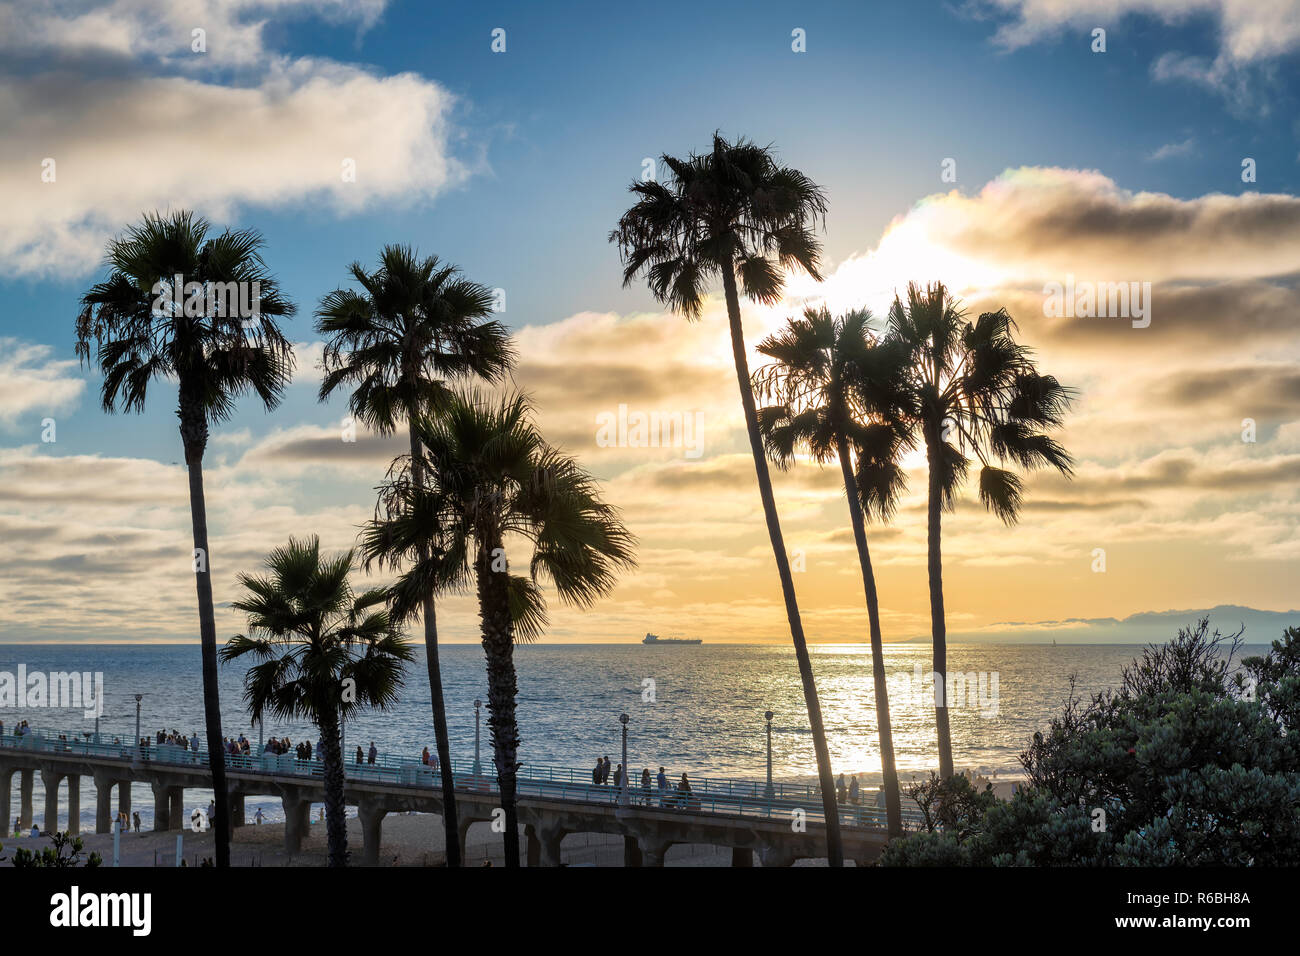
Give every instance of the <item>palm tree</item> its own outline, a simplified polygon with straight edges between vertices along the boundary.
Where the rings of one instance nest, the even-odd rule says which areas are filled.
[[[240,229],[209,238],[209,222],[185,210],[166,216],[150,213],[107,246],[108,278],[84,293],[76,326],[78,357],[88,365],[93,341],[96,364],[102,374],[101,401],[104,411],[142,412],[153,381],[177,382],[179,423],[189,479],[200,630],[206,733],[216,812],[214,828],[216,866],[229,866],[230,823],[218,686],[216,638],[202,463],[211,424],[228,419],[239,396],[252,390],[268,410],[276,407],[293,371],[292,347],[276,325],[276,318],[292,315],[296,309],[282,294],[261,258],[262,239],[256,232]],[[251,309],[233,307],[231,294]]]
[[[783,269],[799,267],[818,280],[819,244],[813,232],[818,219],[824,221],[827,204],[822,190],[799,170],[779,165],[772,150],[741,140],[731,143],[715,133],[711,150],[682,159],[666,155],[661,158],[670,175],[667,183],[634,181],[629,190],[638,197],[610,235],[623,261],[625,287],[643,273],[655,298],[692,321],[700,316],[710,280],[722,280],[736,374],[767,527],[778,571],[813,738],[826,824],[829,865],[842,866],[843,858],[834,782],[817,693],[759,429],[745,348],[737,276],[747,298],[766,304],[779,302],[784,285]]]
[[[865,532],[864,512],[884,520],[893,514],[906,479],[897,459],[910,440],[906,424],[899,419],[906,352],[895,344],[880,343],[870,331],[871,313],[860,309],[834,319],[826,308],[806,310],[803,319],[790,319],[784,330],[761,341],[757,350],[774,361],[757,371],[753,380],[759,393],[775,402],[758,410],[758,422],[770,456],[782,470],[792,466],[797,449],[805,449],[819,465],[838,458],[861,569],[869,622],[876,712],[879,733],[888,830],[892,836],[902,834],[901,804],[894,755],[877,589]]]
[[[944,681],[944,692],[936,691],[936,722],[941,778],[951,777],[954,771],[948,717],[945,614],[942,580],[941,513],[955,509],[957,491],[967,475],[973,454],[981,466],[978,486],[981,503],[1008,526],[1017,520],[1023,500],[1021,477],[1001,464],[1016,464],[1026,471],[1049,465],[1070,478],[1073,461],[1065,449],[1045,432],[1061,425],[1074,393],[1051,376],[1039,374],[1030,349],[1016,342],[1017,327],[1005,309],[981,314],[973,324],[941,283],[923,289],[914,283],[908,285],[906,303],[896,296],[889,313],[889,336],[910,351],[907,415],[914,432],[919,430],[925,443],[928,469],[928,567],[935,681]]]
[[[519,850],[516,798],[519,734],[516,718],[516,675],[513,658],[514,640],[536,640],[548,623],[541,585],[548,581],[566,604],[587,608],[613,588],[619,571],[634,567],[633,540],[615,510],[601,500],[594,480],[571,458],[547,444],[531,420],[532,408],[526,398],[515,393],[495,400],[473,391],[447,400],[437,415],[420,416],[415,427],[424,450],[421,461],[412,460],[386,485],[376,517],[363,536],[362,550],[367,560],[403,560],[414,554],[429,554],[429,559],[415,561],[393,588],[393,607],[400,613],[430,591],[473,585],[478,600],[488,680],[489,725],[502,807],[505,812],[504,851],[507,866],[518,866]],[[510,573],[506,543],[531,546],[525,575]],[[428,479],[427,487],[408,481],[402,472],[421,467]]]
[[[419,487],[424,479],[414,423],[420,414],[437,411],[449,393],[448,380],[476,377],[496,383],[513,367],[513,352],[505,326],[494,320],[483,321],[494,310],[492,291],[463,277],[455,266],[442,263],[435,257],[420,258],[409,246],[388,245],[381,251],[379,268],[371,273],[355,262],[348,270],[363,292],[339,289],[325,296],[317,312],[317,330],[328,337],[323,360],[324,375],[318,396],[322,402],[341,387],[351,387],[349,406],[353,416],[380,435],[392,435],[403,421],[407,424],[413,467],[408,478]],[[434,594],[431,589],[407,614],[421,613],[442,791],[448,866],[461,865],[454,785],[440,667]]]
[[[396,702],[405,664],[415,656],[390,620],[385,605],[389,595],[381,588],[355,594],[348,580],[354,566],[354,551],[331,558],[321,556],[319,539],[315,536],[273,550],[265,561],[268,576],[238,575],[247,595],[231,605],[247,615],[248,634],[234,636],[220,651],[223,663],[251,654],[256,663],[246,671],[244,697],[253,719],[260,722],[267,711],[280,720],[307,719],[318,727],[324,781],[329,866],[345,866],[348,858],[344,766],[340,740],[343,723],[365,707],[386,710]]]

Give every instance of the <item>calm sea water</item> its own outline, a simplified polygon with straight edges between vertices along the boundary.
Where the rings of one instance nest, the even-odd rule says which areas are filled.
[[[772,709],[774,775],[797,781],[815,776],[815,761],[793,650],[771,645],[710,645],[679,647],[538,644],[517,648],[521,761],[531,764],[589,768],[600,754],[620,763],[620,712],[630,714],[629,761],[634,771],[665,765],[671,775],[761,778],[765,772],[764,710]],[[1113,686],[1141,646],[958,644],[949,647],[949,671],[984,675],[983,695],[971,690],[964,705],[950,711],[956,765],[1004,773],[1019,771],[1018,754],[1059,709],[1073,675],[1082,694]],[[142,693],[141,732],[164,730],[204,734],[198,645],[0,645],[0,670],[103,672],[105,687],[101,732],[130,740],[135,732],[135,693]],[[812,660],[835,770],[878,785],[880,773],[869,646],[822,645],[812,648]],[[932,701],[914,681],[917,666],[929,672],[930,647],[922,642],[885,646],[897,764],[904,774],[936,770]],[[423,747],[435,748],[422,647],[408,674],[402,700],[393,712],[365,715],[347,728],[347,749],[374,741],[380,751],[418,757]],[[441,654],[453,757],[473,758],[475,697],[487,699],[482,652],[477,645],[444,646]],[[221,666],[222,730],[229,736],[246,733],[256,747],[259,737],[242,702],[242,666]],[[0,708],[7,734],[19,719],[38,727],[81,733],[95,728],[78,710]],[[316,742],[316,730],[303,723],[267,726],[266,735]],[[153,800],[147,786],[136,785],[132,804],[150,826]],[[83,780],[83,828],[93,829],[93,788]],[[186,809],[207,804],[209,793],[186,791]],[[260,802],[270,820],[281,818],[279,802]],[[483,762],[491,766],[484,709]],[[38,775],[35,808],[39,819],[43,802]],[[18,812],[17,774],[11,806]],[[1245,654],[1264,653],[1265,647],[1247,646]],[[249,798],[248,815],[260,804]]]

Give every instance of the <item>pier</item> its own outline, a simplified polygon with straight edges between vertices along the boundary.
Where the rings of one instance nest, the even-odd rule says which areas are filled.
[[[665,852],[675,844],[709,844],[731,848],[734,866],[788,866],[800,859],[826,857],[825,828],[820,794],[810,785],[765,782],[698,777],[688,806],[681,806],[673,789],[662,794],[633,787],[624,803],[617,787],[591,784],[590,770],[525,766],[518,771],[517,806],[530,866],[559,866],[561,841],[571,832],[623,835],[627,866],[662,866]],[[81,831],[80,781],[90,776],[95,787],[95,833],[109,833],[117,813],[131,814],[131,783],[148,783],[154,795],[154,830],[183,830],[186,788],[212,789],[207,753],[165,744],[135,747],[74,734],[34,731],[24,736],[0,738],[0,819],[7,829],[13,821],[12,794],[14,776],[19,776],[19,824],[25,829],[32,827],[34,778],[39,772],[45,795],[42,831]],[[356,808],[363,832],[362,864],[377,865],[382,856],[382,822],[388,813],[442,813],[441,776],[418,760],[385,755],[372,764],[345,763],[345,803]],[[232,825],[243,827],[245,798],[250,795],[280,798],[285,814],[285,848],[291,855],[300,852],[312,804],[325,802],[321,761],[267,753],[226,756]],[[461,851],[471,825],[490,823],[499,807],[495,775],[453,760]],[[845,856],[861,865],[873,862],[888,841],[883,810],[851,804],[840,811]],[[59,828],[59,787],[68,785],[68,827]]]

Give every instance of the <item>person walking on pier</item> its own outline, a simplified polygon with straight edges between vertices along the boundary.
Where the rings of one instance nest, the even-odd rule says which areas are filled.
[[[598,757],[592,772],[593,785],[598,786],[602,784],[603,772],[604,765],[602,759]]]
[[[371,741],[369,749],[367,762],[370,766],[376,764],[377,754],[377,750],[374,741]]]
[[[683,773],[678,784],[676,794],[678,807],[682,809],[686,809],[690,808],[693,801],[693,796],[691,787],[688,780],[687,774]]]
[[[843,774],[841,773],[838,778],[836,784],[838,801],[841,805],[845,803],[847,794],[845,782]]]
[[[667,807],[668,803],[668,799],[669,783],[663,766],[660,766],[657,777],[657,787],[659,795],[660,807]]]
[[[651,805],[652,788],[651,785],[651,776],[648,768],[644,768],[641,778],[641,788],[643,793],[644,803],[647,807]]]
[[[364,757],[362,749],[359,744],[356,749],[355,760],[356,765],[362,765],[364,762]]]
[[[859,803],[860,793],[859,782],[856,774],[851,777],[849,788],[849,802],[855,805]]]

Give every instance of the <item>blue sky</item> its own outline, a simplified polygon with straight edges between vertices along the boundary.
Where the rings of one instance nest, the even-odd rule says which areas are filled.
[[[57,364],[71,357],[76,298],[100,274],[85,253],[132,217],[121,211],[191,204],[221,224],[261,229],[268,264],[299,308],[288,336],[312,343],[311,311],[354,259],[369,263],[387,242],[410,243],[457,263],[474,279],[507,292],[506,319],[524,342],[555,344],[542,330],[588,312],[629,317],[660,311],[642,285],[623,289],[616,252],[606,238],[646,157],[704,148],[714,128],[778,146],[782,157],[826,187],[830,208],[824,254],[833,268],[877,250],[892,221],[921,220],[953,189],[971,198],[1009,169],[1058,167],[1079,178],[1095,170],[1141,207],[1141,193],[1162,195],[1162,202],[1300,193],[1299,39],[1266,19],[1210,0],[1190,0],[1164,21],[1141,0],[1112,5],[1126,13],[1099,17],[1109,3],[670,3],[616,10],[617,4],[434,4],[304,0],[274,13],[254,3],[207,1],[209,52],[205,59],[185,55],[189,24],[160,13],[159,0],[88,5],[107,19],[79,22],[80,8],[0,3],[0,25],[8,27],[7,103],[51,104],[37,116],[32,110],[5,117],[14,134],[0,153],[5,190],[25,210],[8,216],[9,243],[0,242],[0,334],[11,348],[46,345],[40,381],[87,383],[79,396],[0,407],[0,447],[19,449],[37,443],[41,420],[57,407],[59,442],[33,451],[41,455],[153,460],[164,465],[180,460],[171,399],[162,395],[143,417],[102,415],[95,408],[93,375]],[[155,190],[144,172],[131,179],[129,153],[107,145],[113,134],[78,130],[86,118],[58,99],[50,103],[43,82],[71,91],[131,131],[129,110],[97,91],[120,82],[135,102],[165,110],[170,81],[202,85],[217,103],[254,90],[274,118],[252,138],[237,107],[211,115],[210,152],[221,159],[217,185],[203,187],[182,168]],[[353,202],[336,187],[313,189],[264,137],[282,134],[298,143],[319,102],[284,94],[313,84],[345,106],[347,121],[331,125],[343,142],[393,160],[373,192]],[[336,425],[343,403],[317,407],[313,388],[293,388],[273,418],[247,403],[224,429],[244,441],[213,448],[236,457],[279,428]],[[280,491],[301,517],[310,507],[343,508],[374,482],[325,472],[286,478]],[[180,140],[193,139],[194,117],[168,125],[165,113],[143,131],[142,169],[164,166]],[[1131,453],[1097,451],[1097,462],[1138,467],[1163,451],[1151,440]],[[41,157],[92,157],[61,166],[60,186],[39,184]],[[77,176],[73,210],[42,214],[57,188]],[[410,174],[434,153],[457,171],[433,181]],[[95,182],[97,153],[127,156],[126,168]],[[1115,615],[1167,606],[1159,595],[1106,609]],[[1208,278],[1173,265],[1156,277],[1237,280],[1242,270]],[[419,108],[430,108],[440,131],[430,142],[418,128]],[[365,123],[373,106],[394,107],[394,123]],[[626,461],[592,464],[605,478],[625,473]],[[663,316],[665,349],[685,326]],[[1106,53],[1091,51],[1091,28],[1106,29]],[[941,182],[940,163],[956,159],[956,183]],[[806,53],[791,51],[791,30],[806,30]],[[492,53],[492,29],[506,30],[506,53]],[[1255,160],[1258,182],[1243,183],[1244,156]],[[740,448],[734,433],[714,446],[724,455]],[[383,83],[407,73],[411,85],[395,91]],[[1177,447],[1201,448],[1201,438],[1170,439]],[[1280,354],[1260,345],[1248,358]]]

